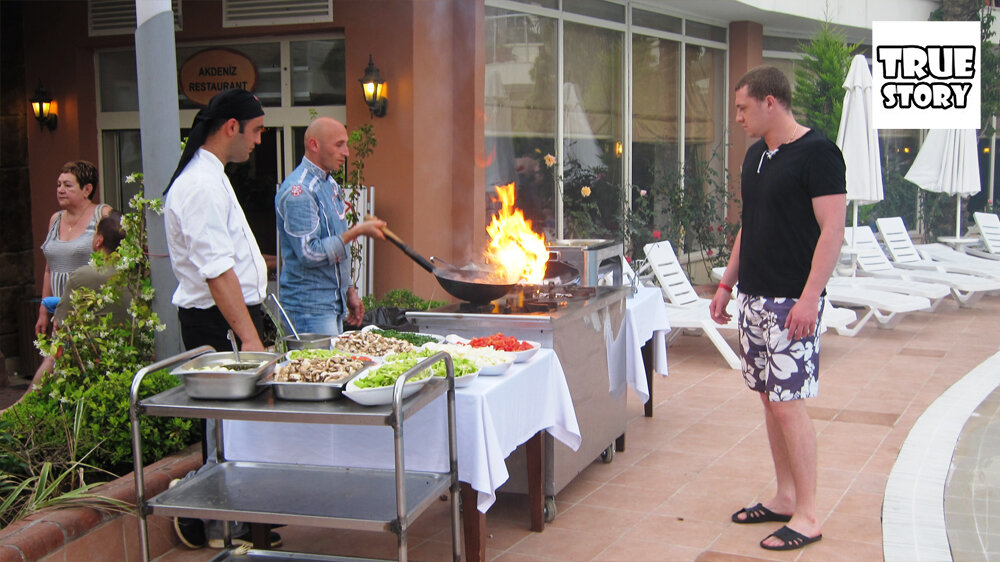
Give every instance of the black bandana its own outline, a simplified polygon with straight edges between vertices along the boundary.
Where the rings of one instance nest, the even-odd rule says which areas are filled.
[[[165,195],[173,183],[207,139],[211,125],[219,120],[237,119],[239,121],[246,121],[265,115],[258,98],[248,91],[241,89],[230,89],[222,92],[213,97],[207,106],[199,110],[193,122],[185,148],[182,154],[177,167],[163,195]]]

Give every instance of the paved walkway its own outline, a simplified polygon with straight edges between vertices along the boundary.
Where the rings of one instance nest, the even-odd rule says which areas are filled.
[[[1000,349],[1000,297],[986,297],[973,309],[960,309],[949,301],[936,312],[910,314],[893,331],[867,327],[854,339],[829,333],[822,340],[820,397],[809,401],[809,411],[818,433],[820,463],[818,500],[825,539],[798,552],[776,553],[761,549],[757,543],[780,524],[738,525],[729,522],[731,512],[772,495],[775,486],[759,400],[743,386],[740,374],[729,369],[705,337],[680,336],[669,350],[669,377],[655,377],[655,417],[643,418],[641,404],[630,395],[627,449],[608,464],[594,462],[557,496],[558,516],[542,533],[530,533],[523,496],[503,494],[487,516],[487,557],[504,562],[548,560],[697,560],[702,562],[765,560],[883,560],[882,504],[888,476],[914,422],[940,394]],[[395,536],[288,526],[281,530],[286,550],[394,558]],[[418,520],[410,535],[410,560],[445,560],[450,552],[446,502],[441,502]],[[156,559],[160,562],[204,561],[216,554],[209,550],[190,551],[181,546]]]

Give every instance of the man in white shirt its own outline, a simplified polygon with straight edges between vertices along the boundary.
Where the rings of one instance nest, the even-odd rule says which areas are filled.
[[[267,266],[224,169],[226,163],[247,161],[256,145],[260,144],[264,123],[264,112],[258,98],[244,89],[231,89],[217,94],[196,116],[183,153],[165,194],[164,214],[168,248],[173,272],[179,283],[171,301],[177,306],[183,342],[187,350],[206,344],[218,350],[230,350],[226,331],[233,329],[243,351],[264,351],[260,333],[263,317],[261,304],[266,295]],[[191,548],[223,546],[221,524],[189,518],[176,518],[173,524],[180,540]],[[208,466],[215,462],[214,421],[203,423],[203,458]],[[234,544],[248,543],[249,531],[244,524],[238,524],[232,531]],[[280,546],[281,538],[271,531],[268,538],[271,547]]]
[[[184,344],[187,349],[208,344],[219,350],[229,349],[227,331],[230,327],[239,339],[243,350],[260,351],[264,349],[258,333],[262,316],[260,305],[266,295],[267,267],[224,169],[226,163],[247,161],[256,145],[260,144],[264,123],[264,113],[258,99],[246,90],[233,89],[216,95],[196,118],[183,154],[166,193],[164,213],[168,247],[172,268],[179,283],[171,301],[177,306]]]

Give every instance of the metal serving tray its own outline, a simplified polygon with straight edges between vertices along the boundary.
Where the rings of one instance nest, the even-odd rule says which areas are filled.
[[[201,355],[172,370],[173,375],[182,377],[187,394],[192,398],[236,400],[252,397],[263,388],[256,385],[260,378],[272,372],[275,365],[281,358],[280,354],[261,352],[240,352],[240,362],[261,362],[260,366],[255,369],[245,371],[201,370],[206,368],[219,367],[237,362],[234,352],[214,352]]]
[[[343,390],[349,381],[356,377],[375,363],[364,361],[362,367],[339,381],[331,382],[286,382],[273,380],[276,374],[274,370],[259,381],[260,385],[271,386],[276,398],[286,400],[311,401],[319,401],[334,400],[342,397]]]

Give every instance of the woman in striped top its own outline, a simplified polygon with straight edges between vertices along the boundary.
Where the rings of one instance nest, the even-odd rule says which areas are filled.
[[[61,210],[52,215],[47,236],[41,247],[46,258],[42,297],[61,297],[67,279],[73,271],[89,262],[92,251],[92,243],[97,223],[111,212],[110,206],[93,202],[98,183],[97,169],[92,163],[82,160],[66,162],[60,171],[56,188],[56,196]],[[40,304],[38,317],[35,327],[36,334],[44,333],[48,328],[50,316],[48,309]]]

